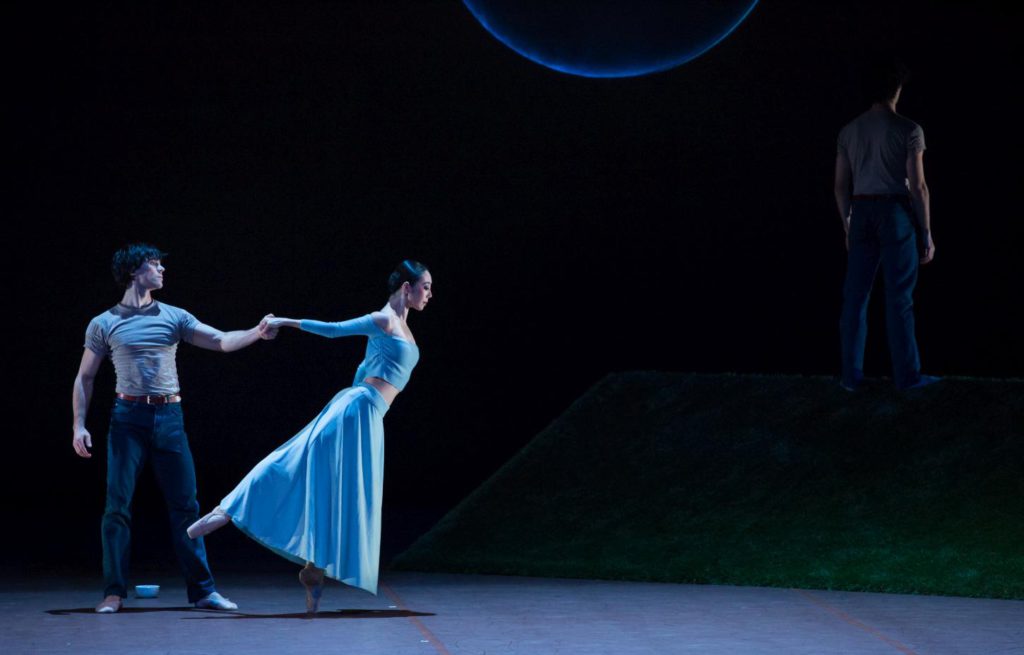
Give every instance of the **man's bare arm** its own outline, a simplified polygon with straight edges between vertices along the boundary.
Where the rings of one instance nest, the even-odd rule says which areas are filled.
[[[923,244],[920,261],[923,264],[930,262],[933,258],[935,253],[935,246],[931,235],[930,204],[929,192],[925,178],[923,160],[923,151],[918,150],[907,155],[906,170],[908,182],[918,228],[921,232],[920,239]]]
[[[93,455],[88,451],[92,446],[91,436],[85,426],[86,418],[93,390],[93,383],[103,359],[102,357],[88,348],[84,348],[79,370],[74,382],[72,403],[73,407],[73,448],[80,457],[89,458]]]
[[[847,238],[847,248],[852,198],[852,172],[848,161],[843,152],[839,152],[836,157],[834,179],[834,194],[837,206]]]
[[[246,347],[261,339],[269,340],[276,336],[276,330],[263,329],[262,324],[247,330],[240,330],[225,332],[204,324],[200,323],[195,327],[192,344],[205,349],[223,352],[232,352]]]

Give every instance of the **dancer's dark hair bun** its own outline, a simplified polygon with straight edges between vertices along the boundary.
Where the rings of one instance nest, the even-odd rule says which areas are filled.
[[[428,269],[425,265],[414,260],[404,260],[396,266],[395,270],[389,275],[388,284],[389,293],[394,294],[407,281],[411,285],[416,283]]]

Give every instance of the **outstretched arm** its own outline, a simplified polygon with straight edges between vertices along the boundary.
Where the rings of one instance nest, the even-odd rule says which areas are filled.
[[[361,335],[369,336],[388,331],[389,321],[388,316],[380,312],[375,312],[361,317],[339,322],[326,322],[308,319],[293,319],[268,316],[261,325],[265,323],[268,329],[276,329],[282,327],[296,328],[322,336],[332,338]]]
[[[930,229],[930,202],[929,191],[925,180],[922,149],[909,153],[906,164],[906,172],[918,227],[920,241],[923,245],[920,255],[920,263],[925,264],[931,261],[935,253],[935,248]]]
[[[269,340],[276,337],[276,330],[264,327],[263,320],[258,326],[249,329],[225,332],[201,323],[197,324],[194,330],[192,344],[205,349],[223,352],[232,352],[246,347],[261,339]]]
[[[89,450],[92,446],[91,436],[85,426],[86,418],[93,390],[94,379],[102,362],[102,357],[90,349],[85,347],[79,370],[74,382],[72,404],[73,402],[73,448],[80,457],[91,458]]]

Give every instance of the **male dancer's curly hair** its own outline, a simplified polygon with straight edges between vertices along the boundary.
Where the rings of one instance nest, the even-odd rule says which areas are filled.
[[[133,278],[132,274],[144,263],[153,259],[164,259],[168,254],[151,245],[143,243],[133,243],[125,246],[115,252],[112,259],[111,270],[116,283],[123,288],[129,285]]]

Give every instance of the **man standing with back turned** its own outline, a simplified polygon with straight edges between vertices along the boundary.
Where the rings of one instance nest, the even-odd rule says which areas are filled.
[[[842,357],[842,388],[854,391],[863,380],[863,364],[867,327],[867,307],[876,272],[881,264],[885,283],[887,332],[895,384],[901,389],[916,388],[936,382],[939,378],[921,374],[919,355],[914,330],[913,295],[919,266],[932,260],[936,251],[930,229],[929,195],[923,169],[924,136],[922,127],[895,112],[908,72],[901,64],[893,62],[875,70],[870,82],[872,107],[840,130],[835,169],[834,194],[846,234],[848,261],[840,326]]]
[[[226,333],[203,324],[185,310],[155,301],[150,293],[163,287],[163,252],[147,244],[132,244],[116,252],[111,266],[116,282],[124,292],[119,304],[92,319],[86,331],[85,347],[73,391],[73,448],[80,457],[91,458],[92,440],[85,423],[96,374],[104,358],[109,355],[116,369],[116,394],[107,441],[107,485],[105,511],[101,522],[105,597],[95,610],[100,613],[118,612],[127,593],[131,514],[130,506],[138,474],[149,459],[153,464],[157,481],[168,507],[173,545],[187,584],[188,601],[203,609],[234,610],[238,606],[216,592],[202,539],[192,540],[186,536],[186,528],[199,517],[195,470],[184,428],[175,359],[177,344],[183,340],[205,349],[228,352],[247,347],[261,338],[270,339],[277,335],[254,328]]]

